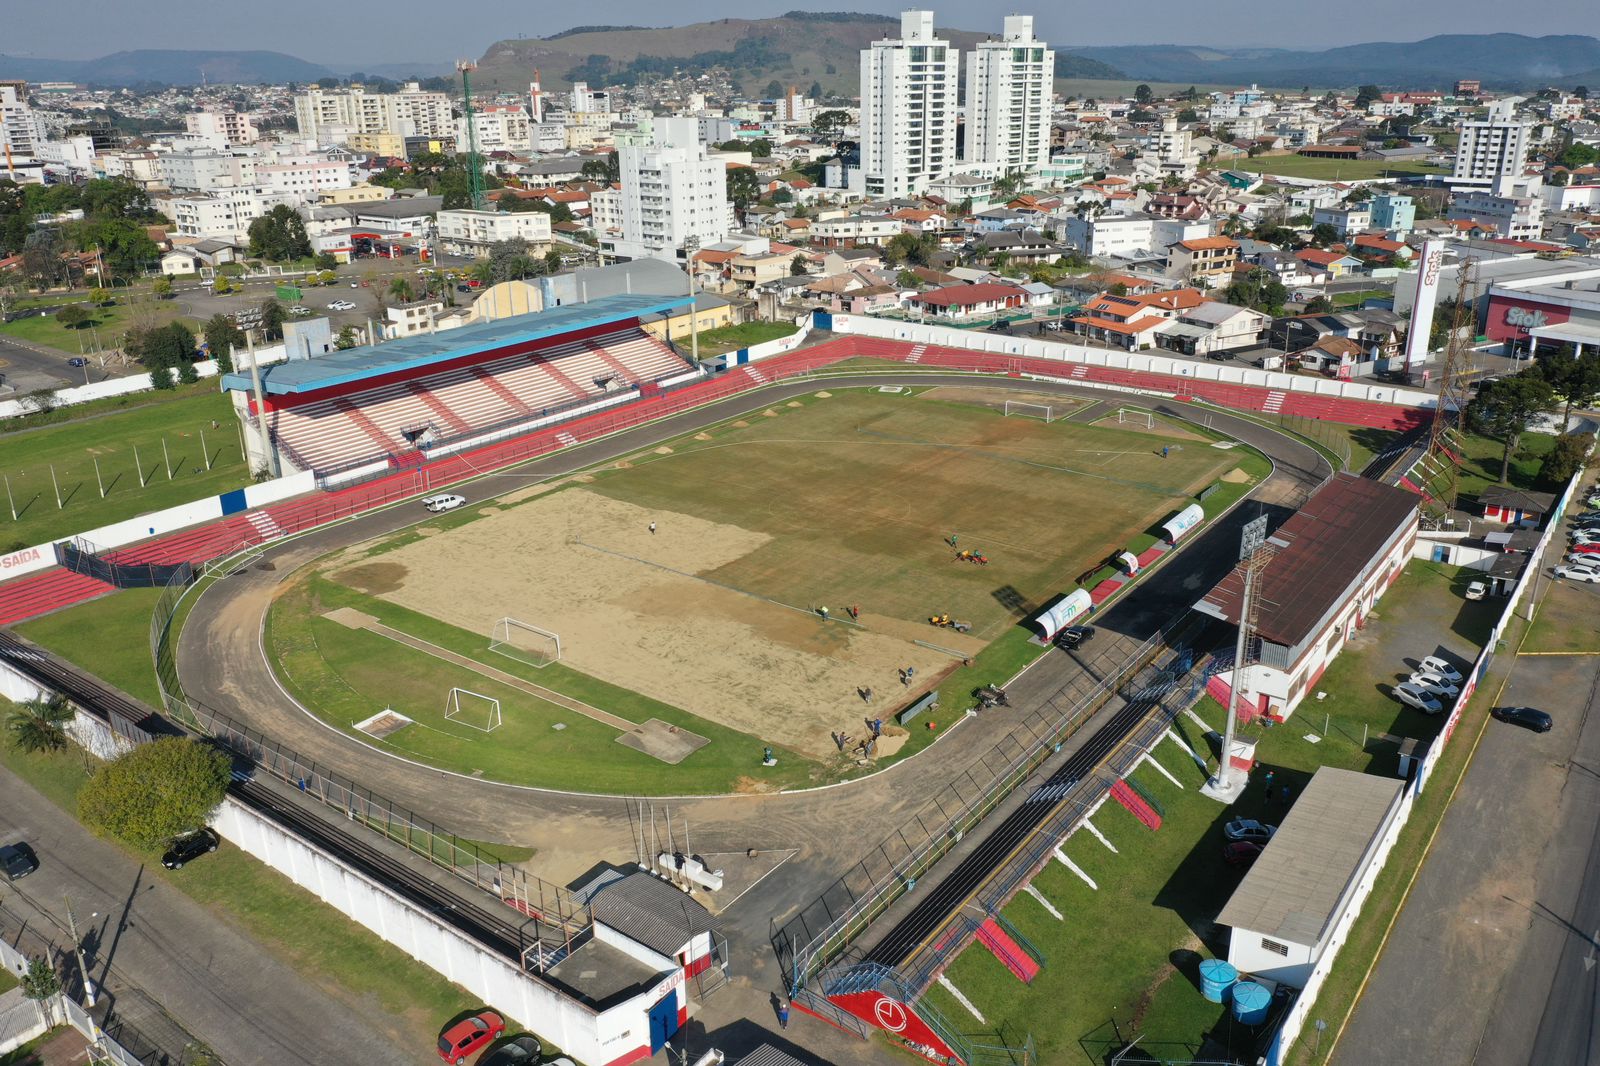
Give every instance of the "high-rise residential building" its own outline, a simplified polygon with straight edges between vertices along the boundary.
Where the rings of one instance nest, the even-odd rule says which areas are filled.
[[[1500,178],[1513,178],[1523,174],[1530,144],[1532,123],[1515,115],[1515,108],[1520,98],[1512,97],[1491,104],[1486,118],[1461,122],[1453,173],[1449,183],[1454,186],[1492,187]]]
[[[861,53],[861,172],[868,196],[919,195],[929,181],[952,170],[957,160],[956,142],[959,51],[935,36],[933,12],[916,10],[902,12],[900,38],[875,41]]]
[[[698,124],[694,118],[667,118],[655,123],[655,144],[618,148],[620,176],[622,237],[609,250],[618,257],[678,260],[687,239],[693,237],[703,246],[722,240],[732,228],[732,211],[727,191],[726,165],[719,159],[710,158],[698,135]]]
[[[336,143],[351,134],[388,133],[404,136],[446,136],[455,132],[449,95],[441,92],[424,92],[416,82],[409,82],[397,93],[369,93],[361,85],[338,91],[312,89],[295,96],[295,111],[298,130],[302,136],[316,138],[319,143]]]
[[[26,83],[19,81],[0,81],[0,175],[17,182],[36,182],[42,180],[42,164],[37,158],[39,145],[43,138],[38,121],[27,101]]]
[[[198,137],[210,138],[224,145],[242,145],[255,143],[259,137],[259,132],[253,121],[254,115],[229,111],[203,111],[186,115],[185,119],[187,132]]]
[[[1048,158],[1052,90],[1054,74],[1054,54],[1045,43],[1034,37],[1032,15],[1006,15],[1000,38],[983,41],[969,55],[964,159],[996,174],[1037,170]]]

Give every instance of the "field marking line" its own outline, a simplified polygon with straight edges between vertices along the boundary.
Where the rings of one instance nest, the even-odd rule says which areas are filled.
[[[1030,882],[1024,886],[1023,891],[1035,899],[1058,921],[1064,920],[1064,916],[1033,883]]]
[[[937,981],[944,988],[975,1017],[980,1024],[987,1024],[987,1020],[974,1004],[953,984],[945,974],[940,974]]]
[[[798,848],[785,849],[784,858],[770,870],[764,873],[720,908],[719,913],[726,913],[742,897],[779,869],[799,852]]]

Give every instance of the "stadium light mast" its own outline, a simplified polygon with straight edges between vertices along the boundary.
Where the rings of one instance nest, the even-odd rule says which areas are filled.
[[[1232,678],[1226,712],[1225,728],[1218,770],[1208,787],[1219,795],[1231,795],[1236,787],[1242,787],[1232,763],[1236,722],[1242,689],[1246,686],[1248,657],[1254,637],[1257,589],[1260,572],[1270,555],[1266,548],[1267,516],[1261,515],[1245,525],[1241,533],[1240,560],[1243,570],[1243,580]]]
[[[689,235],[684,240],[683,245],[685,253],[689,290],[691,322],[691,357],[695,365],[699,366],[698,349],[698,337],[695,270],[694,265],[694,258],[700,247],[700,239],[694,235]]]
[[[479,154],[470,86],[470,72],[476,69],[476,64],[468,59],[457,60],[456,66],[461,75],[463,91],[463,105],[465,114],[468,140],[468,159],[470,204],[472,209],[482,211],[488,209],[483,180],[483,162]]]

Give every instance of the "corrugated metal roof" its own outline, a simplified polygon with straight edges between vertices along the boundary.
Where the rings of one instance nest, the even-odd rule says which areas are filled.
[[[808,1066],[802,1061],[768,1044],[764,1044],[737,1060],[732,1066]]]
[[[615,294],[583,303],[562,305],[539,312],[399,339],[267,366],[262,369],[263,389],[270,394],[301,393],[389,374],[455,358],[534,341],[580,329],[666,311],[689,304],[689,297],[634,294]],[[247,391],[251,388],[250,374],[237,372],[223,376],[223,388]]]
[[[1281,548],[1261,572],[1257,631],[1266,640],[1293,648],[1309,637],[1326,614],[1375,563],[1379,553],[1397,532],[1413,521],[1420,497],[1405,490],[1343,472],[1328,482],[1269,538]],[[1198,611],[1235,624],[1238,620],[1243,581],[1243,572],[1236,568],[1194,606]]]
[[[1325,767],[1318,770],[1216,919],[1218,923],[1302,945],[1313,946],[1321,941],[1349,884],[1358,873],[1404,783],[1400,780],[1337,768]]]
[[[698,934],[720,928],[713,917],[702,905],[680,890],[650,874],[638,871],[599,887],[588,902],[593,918],[663,955],[671,957]]]

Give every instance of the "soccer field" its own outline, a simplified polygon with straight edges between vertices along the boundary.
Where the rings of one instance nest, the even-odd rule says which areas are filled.
[[[273,612],[271,642],[290,686],[341,729],[390,706],[419,723],[373,741],[452,768],[530,783],[569,777],[609,791],[596,768],[614,767],[687,792],[740,785],[738,771],[765,744],[786,752],[780,777],[816,780],[843,771],[834,733],[861,734],[863,716],[884,716],[946,678],[1122,547],[1148,545],[1154,527],[1219,479],[1238,484],[1262,474],[1249,452],[1220,448],[1178,426],[1122,427],[1004,416],[986,390],[944,387],[919,393],[821,392],[648,450],[555,486],[531,488],[340,554],[285,595]],[[541,671],[487,649],[494,623],[508,615],[560,634],[562,661]],[[502,727],[488,735],[442,718],[448,689],[481,684],[502,703]],[[670,765],[606,714],[639,724],[654,717],[657,742],[687,736],[706,741]],[[447,647],[470,662],[406,654],[407,636]],[[922,740],[891,728],[877,754],[881,759]],[[933,628],[928,616],[947,613],[972,625],[967,633]],[[603,714],[559,708],[564,694]],[[961,548],[985,554],[987,565],[957,559]],[[378,623],[352,628],[348,607]]]

